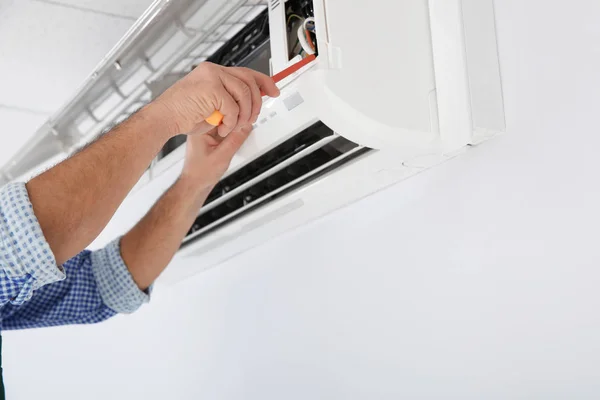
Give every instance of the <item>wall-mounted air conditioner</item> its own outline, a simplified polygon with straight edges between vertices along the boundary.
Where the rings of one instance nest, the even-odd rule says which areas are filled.
[[[505,130],[493,0],[380,0],[373,2],[352,2],[345,0],[269,0],[269,9],[215,54],[216,61],[228,65],[248,65],[275,73],[311,52],[317,52],[317,59],[281,83],[281,97],[267,100],[250,138],[233,161],[228,172],[209,197],[183,242],[181,249],[162,279],[166,281],[177,280],[215,265],[273,237],[460,154],[471,145],[477,144]],[[100,241],[105,241],[131,227],[175,180],[183,164],[184,138],[178,138],[168,146],[152,170],[126,200]]]

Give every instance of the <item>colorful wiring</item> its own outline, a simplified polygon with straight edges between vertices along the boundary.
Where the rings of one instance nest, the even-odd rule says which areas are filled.
[[[311,36],[311,32],[315,32],[315,24],[314,17],[303,18],[294,12],[287,17],[287,27],[293,31],[295,24],[290,26],[291,20],[297,19],[299,22],[296,33],[297,39],[291,50],[291,57],[297,54],[303,55],[304,56],[314,54],[316,53],[316,47]],[[301,46],[301,50],[297,51],[298,44]]]

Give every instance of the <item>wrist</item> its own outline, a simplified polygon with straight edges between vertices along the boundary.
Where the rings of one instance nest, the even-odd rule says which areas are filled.
[[[200,197],[205,196],[212,191],[216,184],[216,183],[209,180],[199,174],[193,173],[188,172],[184,169],[178,179],[177,184],[185,188],[186,192],[191,193],[192,196],[196,196]]]
[[[158,102],[152,102],[142,108],[139,112],[140,117],[148,124],[148,129],[155,134],[165,142],[179,134],[177,124],[171,116],[168,109]]]

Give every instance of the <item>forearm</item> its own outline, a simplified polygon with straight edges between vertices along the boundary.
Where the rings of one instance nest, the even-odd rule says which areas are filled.
[[[94,240],[106,225],[128,193],[138,180],[169,137],[170,133],[160,117],[160,113],[150,105],[76,155],[28,182],[27,188],[34,210],[43,232],[59,265],[81,251]]]
[[[145,217],[128,233],[121,239],[121,254],[134,280],[142,290],[147,289],[167,266],[179,248],[184,237],[192,225],[200,209],[211,190],[213,186],[205,185],[191,177],[182,176],[163,196],[153,207]]]

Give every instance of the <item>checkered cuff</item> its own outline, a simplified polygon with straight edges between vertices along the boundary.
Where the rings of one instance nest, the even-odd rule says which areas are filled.
[[[151,287],[146,291],[141,291],[133,279],[121,256],[120,249],[120,237],[104,248],[92,253],[92,270],[94,274],[98,290],[103,301],[108,307],[119,313],[131,313],[135,311],[144,303],[148,302],[150,297]]]
[[[10,301],[14,304],[21,304],[31,298],[33,291],[45,285],[65,279],[64,269],[58,267],[51,249],[44,236],[31,204],[26,187],[24,183],[12,183],[0,188],[0,265],[7,278],[13,283],[21,281],[20,290]],[[4,292],[4,285],[0,285],[0,292]]]

